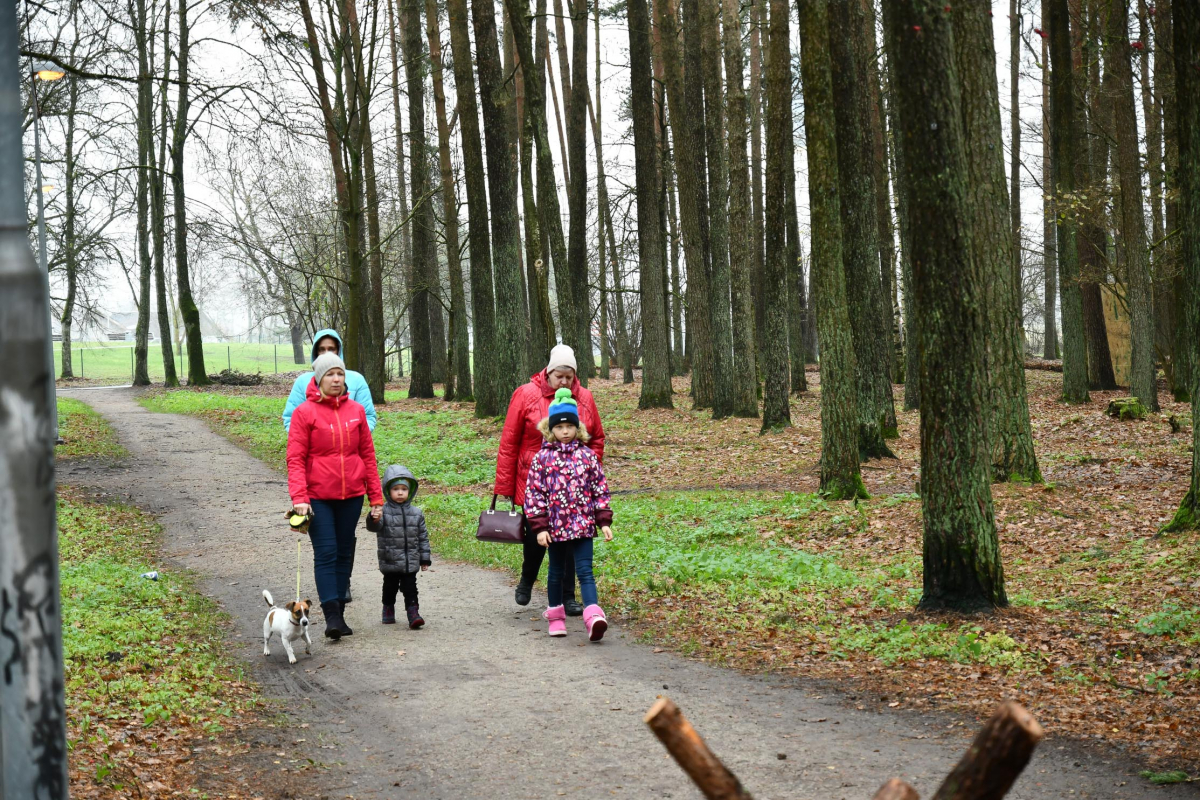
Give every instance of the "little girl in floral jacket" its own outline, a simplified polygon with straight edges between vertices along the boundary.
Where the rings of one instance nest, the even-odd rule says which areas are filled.
[[[577,404],[568,388],[557,390],[548,415],[538,426],[546,440],[532,461],[528,473],[524,510],[531,530],[537,534],[538,543],[549,548],[549,574],[547,584],[548,608],[543,616],[548,620],[550,636],[566,636],[565,613],[562,597],[563,578],[573,560],[584,605],[584,620],[590,641],[599,641],[608,627],[604,612],[599,605],[593,569],[593,540],[599,527],[607,542],[612,540],[610,497],[603,470],[595,454],[585,444],[590,436],[580,423]]]

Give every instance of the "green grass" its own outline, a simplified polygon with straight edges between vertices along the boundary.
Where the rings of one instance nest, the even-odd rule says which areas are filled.
[[[134,721],[143,725],[194,725],[212,733],[220,730],[222,721],[252,703],[238,673],[223,652],[221,619],[210,601],[197,591],[187,575],[163,570],[157,565],[159,528],[152,518],[129,506],[93,503],[75,496],[68,490],[58,501],[59,542],[67,706],[72,724],[73,742],[107,736],[100,723],[116,720]],[[141,573],[159,569],[158,581],[140,577]]]
[[[229,367],[244,372],[270,374],[308,369],[308,364],[297,366],[292,363],[290,344],[208,343],[204,345],[206,370],[211,375]],[[133,342],[105,342],[77,342],[72,344],[72,357],[73,371],[76,377],[98,380],[110,380],[116,383],[129,383],[132,378],[133,367],[132,354]],[[164,378],[161,344],[156,340],[149,344],[147,365],[151,381],[161,382]],[[181,378],[186,377],[188,350],[184,348],[181,359],[179,349],[174,350],[176,369]],[[61,375],[61,342],[54,343],[55,376]]]
[[[92,458],[115,460],[126,456],[127,452],[117,441],[115,433],[104,418],[83,402],[69,398],[58,398],[57,405],[60,437],[66,442],[56,448],[56,457],[61,460]]]
[[[477,422],[469,411],[450,408],[418,412],[390,410],[385,406],[378,406],[379,423],[374,436],[377,458],[381,471],[389,464],[402,463],[409,467],[420,480],[446,486],[476,485],[490,481],[494,475],[494,460],[497,444],[498,425]],[[256,457],[282,471],[286,469],[286,436],[280,419],[285,400],[280,397],[234,396],[209,392],[173,391],[142,398],[141,403],[151,411],[201,416],[219,432],[242,444]]]

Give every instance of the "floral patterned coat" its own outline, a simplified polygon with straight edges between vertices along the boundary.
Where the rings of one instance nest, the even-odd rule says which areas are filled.
[[[578,440],[564,444],[556,441],[544,443],[530,464],[525,492],[524,510],[530,528],[535,534],[547,530],[553,543],[595,537],[597,528],[611,524],[613,514],[610,505],[610,496],[602,467],[594,452]]]

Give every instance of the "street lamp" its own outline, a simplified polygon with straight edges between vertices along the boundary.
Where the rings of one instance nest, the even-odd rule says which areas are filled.
[[[37,193],[39,264],[46,279],[47,297],[49,297],[49,269],[47,251],[44,200],[44,195],[55,187],[43,184],[40,144],[40,108],[37,89],[39,81],[46,82],[58,81],[66,74],[53,64],[32,64],[31,73],[34,78],[31,89],[34,119],[35,159],[36,185],[40,188]],[[51,395],[53,419],[53,432],[56,443],[60,443],[56,395],[55,370],[53,356],[52,336],[48,346],[49,367],[51,374]]]

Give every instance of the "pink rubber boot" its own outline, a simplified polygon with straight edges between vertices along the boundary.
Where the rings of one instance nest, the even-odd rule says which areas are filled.
[[[602,639],[607,629],[607,623],[604,611],[598,604],[594,604],[587,606],[584,610],[583,615],[590,641],[596,642]]]
[[[564,605],[557,606],[548,608],[542,615],[548,622],[548,632],[551,637],[562,637],[567,635],[567,631],[565,623],[566,614]]]

